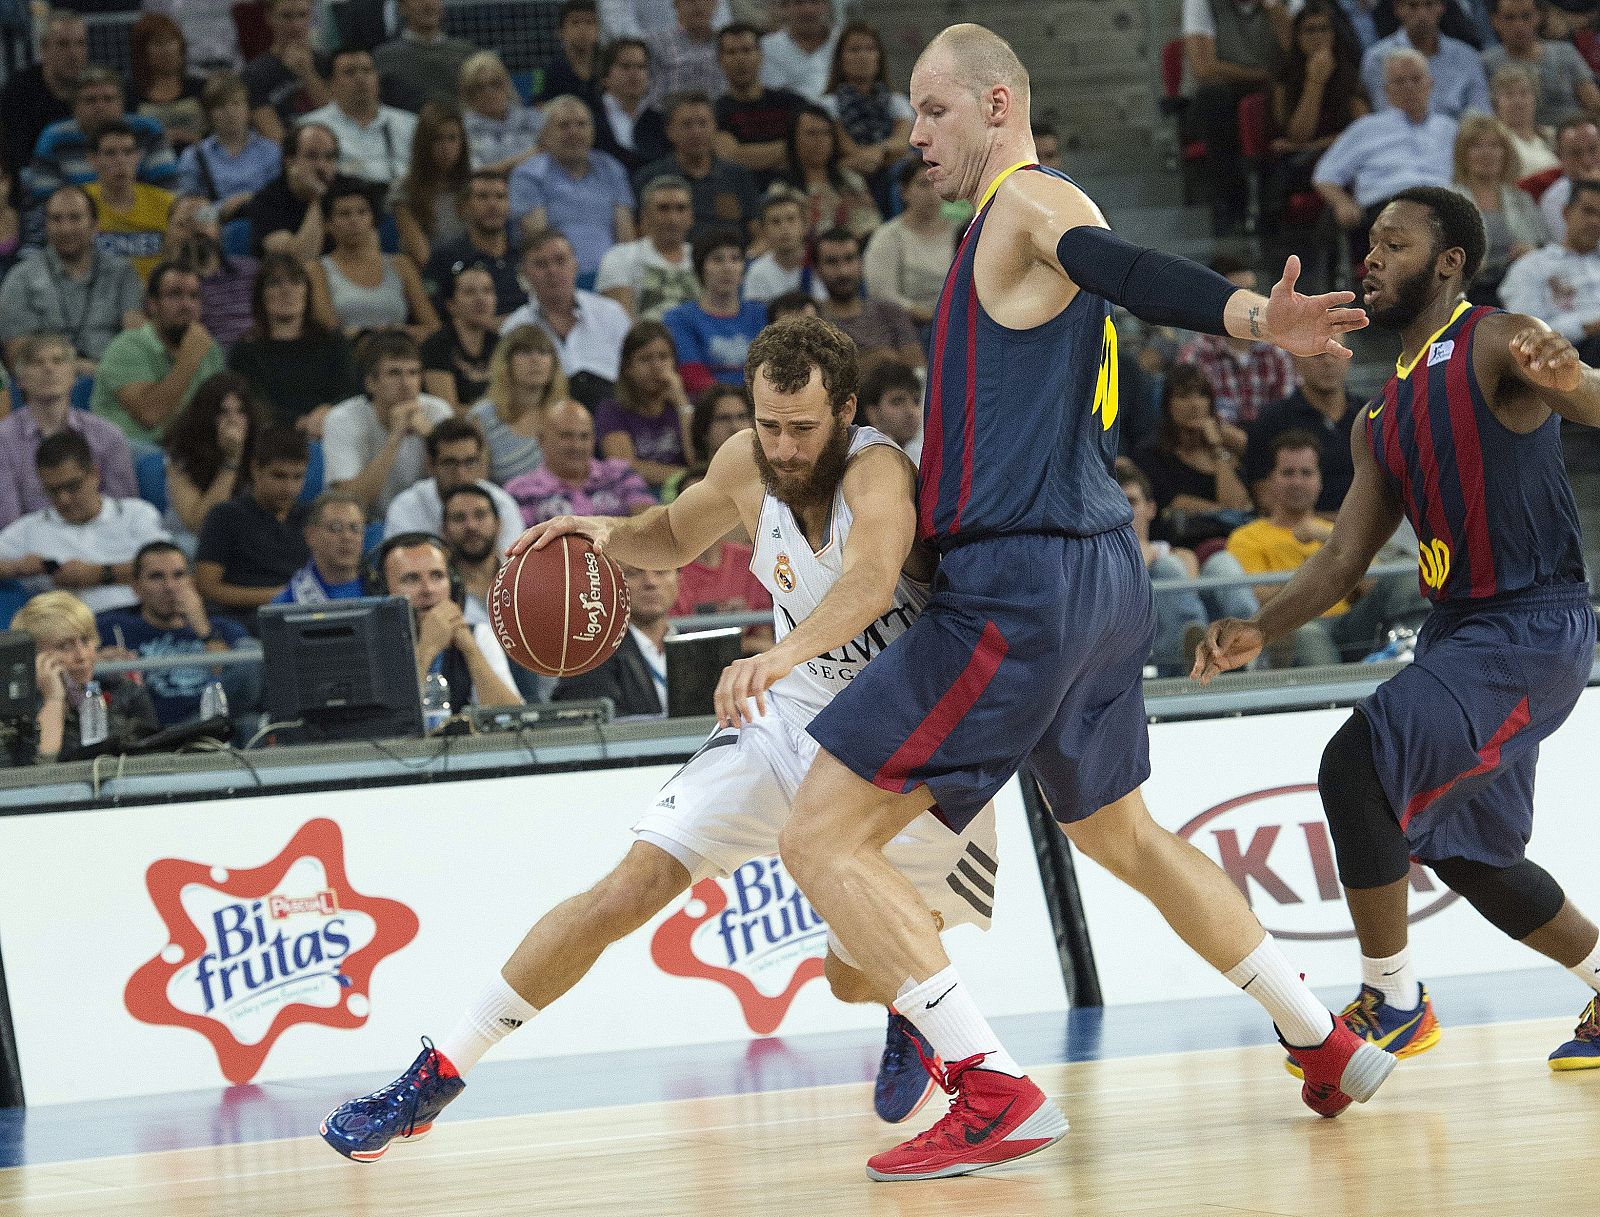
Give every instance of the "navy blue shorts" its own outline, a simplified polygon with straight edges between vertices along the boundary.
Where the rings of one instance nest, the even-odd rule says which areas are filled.
[[[898,794],[926,784],[938,802],[937,814],[956,830],[962,829],[1026,761],[1030,763],[1058,820],[1077,821],[1136,789],[1149,775],[1148,738],[1141,677],[1153,641],[1154,615],[1149,581],[1135,534],[1126,528],[1086,537],[1027,534],[976,541],[953,548],[942,560],[929,603],[910,629],[870,663],[812,722],[808,732],[827,751],[861,777]]]
[[[1386,682],[1360,706],[1371,727],[1377,773],[1416,858],[1426,862],[1458,857],[1504,868],[1521,860],[1532,831],[1534,776],[1539,744],[1567,718],[1588,680],[1595,657],[1596,623],[1585,585],[1563,585],[1465,605],[1436,607],[1420,631],[1415,662]]]

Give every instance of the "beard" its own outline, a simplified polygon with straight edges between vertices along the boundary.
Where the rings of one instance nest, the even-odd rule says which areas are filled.
[[[497,537],[492,535],[484,538],[467,537],[453,545],[455,555],[466,564],[475,565],[486,560],[495,549]]]
[[[798,515],[807,509],[823,506],[830,502],[842,481],[847,461],[851,430],[835,416],[833,420],[833,433],[811,469],[803,474],[780,471],[770,463],[758,438],[753,446],[755,460],[766,491]]]
[[[1427,306],[1432,288],[1432,272],[1423,271],[1409,279],[1397,283],[1394,288],[1395,302],[1386,308],[1370,311],[1371,320],[1379,327],[1390,330],[1400,330],[1411,324]]]

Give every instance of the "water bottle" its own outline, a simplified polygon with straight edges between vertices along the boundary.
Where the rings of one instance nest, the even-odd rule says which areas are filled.
[[[205,685],[201,695],[199,710],[201,719],[210,719],[216,717],[227,717],[229,712],[227,696],[220,680],[213,679]]]
[[[84,687],[80,708],[80,742],[85,748],[103,743],[110,735],[106,703],[98,681],[91,679]]]
[[[451,714],[450,692],[448,683],[441,673],[431,672],[425,678],[422,688],[422,704],[425,732],[431,734],[443,726]]]

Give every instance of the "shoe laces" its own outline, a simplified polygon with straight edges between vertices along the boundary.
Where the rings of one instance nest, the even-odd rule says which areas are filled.
[[[1600,998],[1592,998],[1586,1008],[1575,1031],[1575,1039],[1600,1041]]]
[[[401,1077],[373,1094],[370,1099],[375,1103],[403,1113],[403,1122],[398,1135],[408,1138],[414,1131],[424,1083],[437,1074],[440,1055],[430,1039],[422,1036],[423,1051]]]
[[[1382,994],[1364,986],[1357,998],[1342,1011],[1340,1017],[1352,1030],[1366,1038],[1371,1034],[1380,1031],[1376,1007],[1382,1002]]]
[[[968,1127],[982,1127],[988,1120],[970,1104],[962,1078],[966,1071],[981,1064],[988,1054],[980,1053],[941,1068],[938,1064],[923,1054],[919,1045],[917,1049],[923,1065],[941,1089],[953,1097],[950,1107],[944,1116],[925,1132],[912,1139],[908,1144],[924,1147],[955,1138],[959,1130]]]

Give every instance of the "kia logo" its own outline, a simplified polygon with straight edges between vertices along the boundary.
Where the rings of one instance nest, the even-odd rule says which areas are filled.
[[[1177,834],[1210,855],[1236,884],[1268,931],[1280,939],[1311,941],[1355,939],[1335,866],[1333,846],[1314,783],[1274,787],[1238,796],[1203,811],[1180,828]],[[1458,898],[1456,893],[1440,886],[1426,869],[1412,862],[1407,919],[1412,924],[1438,913]]]

